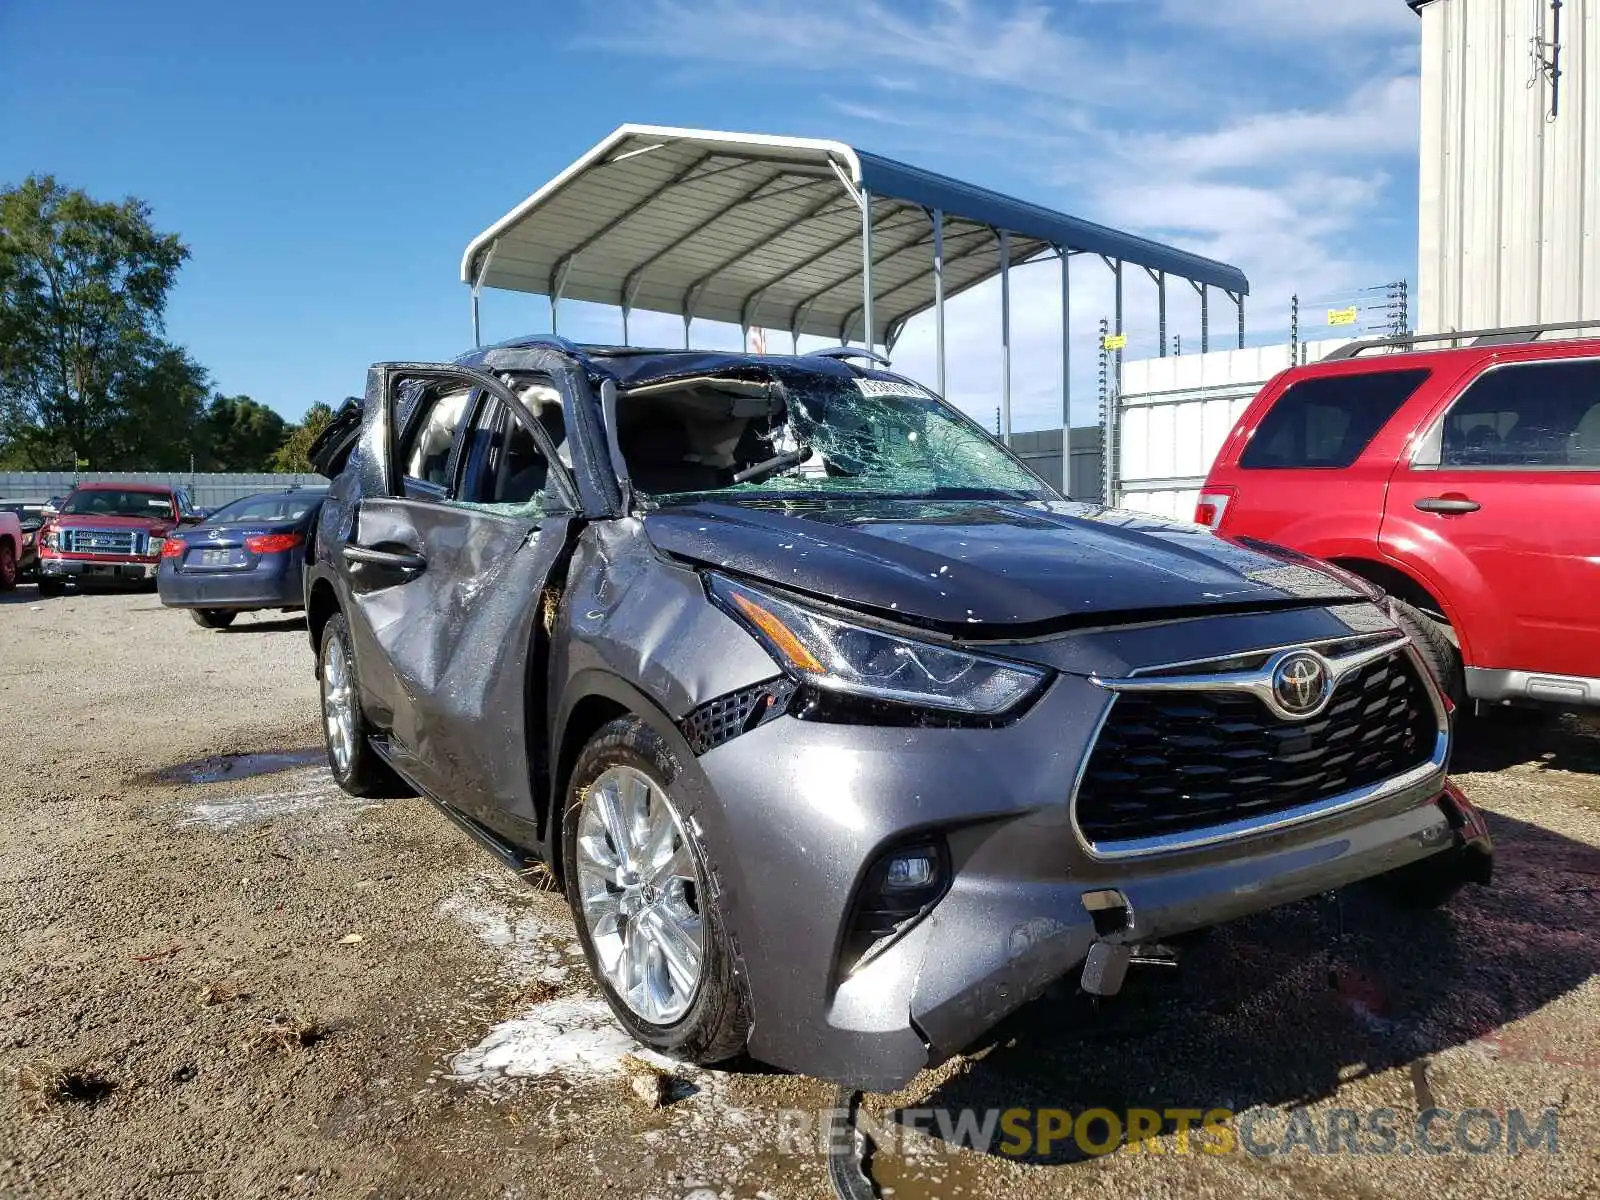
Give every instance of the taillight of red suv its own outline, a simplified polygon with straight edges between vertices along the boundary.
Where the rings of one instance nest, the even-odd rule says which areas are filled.
[[[1220,530],[1228,504],[1236,492],[1231,488],[1213,488],[1199,494],[1194,519],[1197,524]]]

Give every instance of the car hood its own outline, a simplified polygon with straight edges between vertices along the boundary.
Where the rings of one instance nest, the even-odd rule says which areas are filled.
[[[1373,593],[1291,551],[1237,544],[1195,525],[1170,522],[1144,514],[1070,502],[830,498],[826,500],[705,501],[660,507],[642,518],[647,536],[665,553],[915,623],[961,628],[972,636],[1017,634],[1020,626],[1047,629],[1222,609],[1239,611],[1365,600]]]
[[[129,529],[140,530],[155,534],[163,534],[175,527],[176,523],[170,519],[162,519],[87,513],[60,514],[51,520],[52,525],[65,529],[86,528],[107,529]]]

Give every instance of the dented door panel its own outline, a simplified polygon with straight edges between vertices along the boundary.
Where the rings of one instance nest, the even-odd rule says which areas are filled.
[[[426,564],[415,574],[354,561],[348,566],[354,612],[351,622],[365,689],[391,714],[390,735],[395,749],[419,784],[478,818],[494,823],[499,812],[532,821],[531,782],[536,764],[530,762],[524,720],[543,721],[542,690],[525,688],[539,595],[566,539],[567,518],[526,519],[430,502],[387,498],[363,500],[357,511],[352,542],[356,546],[419,555]]]

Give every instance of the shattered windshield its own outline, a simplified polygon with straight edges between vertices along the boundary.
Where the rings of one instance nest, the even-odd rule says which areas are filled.
[[[725,498],[836,494],[950,498],[1056,500],[1059,496],[959,413],[914,384],[900,380],[861,377],[841,378],[815,372],[773,369],[771,382],[703,379],[626,398],[619,410],[619,443],[636,489],[661,503],[712,494]]]

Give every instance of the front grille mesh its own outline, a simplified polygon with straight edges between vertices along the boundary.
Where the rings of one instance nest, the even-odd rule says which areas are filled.
[[[694,754],[698,756],[782,713],[786,709],[795,689],[794,684],[785,678],[751,686],[719,697],[700,706],[683,719],[680,727]]]
[[[64,529],[64,550],[74,553],[90,553],[135,556],[144,553],[145,534],[141,531],[126,529],[80,529]]]
[[[1435,747],[1437,722],[1432,703],[1407,653],[1398,652],[1359,669],[1340,683],[1327,709],[1312,721],[1282,721],[1254,696],[1236,692],[1130,692],[1117,695],[1079,784],[1076,813],[1081,833],[1093,844],[1175,835],[1294,808],[1389,779],[1428,761]]]

